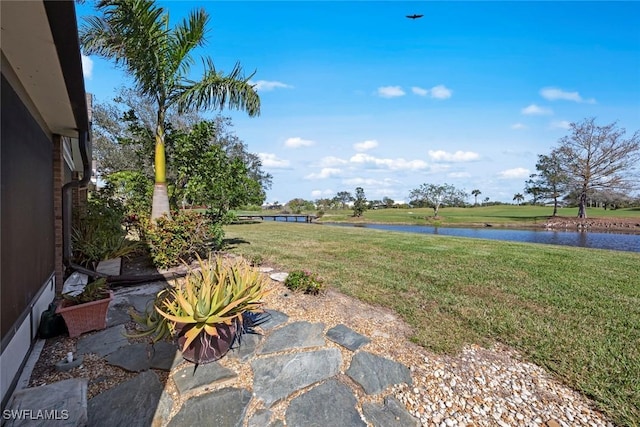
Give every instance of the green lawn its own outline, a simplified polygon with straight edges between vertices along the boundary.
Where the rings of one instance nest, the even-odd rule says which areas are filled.
[[[252,258],[257,257],[286,269],[306,268],[319,273],[336,289],[370,303],[391,308],[415,329],[413,341],[435,352],[455,352],[468,343],[487,345],[499,341],[520,350],[528,359],[554,373],[567,384],[594,399],[602,410],[623,425],[640,425],[640,254],[623,252],[402,233],[356,228],[342,228],[304,224],[265,222],[254,224],[232,225],[226,227],[229,250]],[[483,215],[491,208],[494,219],[500,207],[461,209]],[[453,219],[457,210],[445,209],[441,214]],[[522,207],[523,216],[530,218],[532,207]],[[504,215],[514,218],[519,210],[511,208]],[[368,211],[365,215],[374,217],[378,212]],[[408,211],[398,210],[400,214],[409,216]]]
[[[341,221],[351,222],[355,221],[387,223],[428,224],[436,222],[441,225],[483,225],[487,223],[499,226],[533,226],[546,220],[553,212],[553,207],[531,206],[517,206],[502,205],[498,206],[463,208],[441,208],[437,219],[433,219],[433,210],[428,208],[412,209],[379,209],[366,211],[362,219],[353,219],[351,210],[327,211],[320,222],[334,221],[343,222]],[[591,208],[586,210],[589,218],[640,218],[640,208],[605,210],[601,208]],[[578,208],[561,208],[557,211],[559,216],[568,217],[577,217]]]

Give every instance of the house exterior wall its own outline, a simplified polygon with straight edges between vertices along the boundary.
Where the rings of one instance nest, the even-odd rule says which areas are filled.
[[[23,365],[23,354],[27,354],[37,331],[40,316],[54,296],[55,288],[54,230],[53,153],[52,137],[37,121],[6,77],[3,68],[1,86],[1,95],[0,184],[0,230],[2,237],[0,245],[1,258],[0,279],[1,307],[0,321],[1,339],[1,360],[2,378],[0,386],[4,406],[7,392],[17,380],[16,375]]]

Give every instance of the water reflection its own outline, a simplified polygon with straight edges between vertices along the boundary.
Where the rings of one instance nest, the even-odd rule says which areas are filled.
[[[640,234],[627,234],[584,231],[580,232],[566,231],[538,230],[507,229],[489,228],[454,228],[412,225],[374,224],[359,224],[356,226],[382,230],[453,236],[460,237],[522,242],[531,243],[538,243],[579,247],[636,252],[640,252]],[[332,226],[354,226],[350,224],[335,223],[323,223]]]

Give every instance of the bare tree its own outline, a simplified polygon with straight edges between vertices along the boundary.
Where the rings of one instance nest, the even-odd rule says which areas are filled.
[[[616,122],[603,126],[597,126],[594,118],[589,118],[580,123],[570,123],[571,134],[560,139],[557,151],[561,169],[568,179],[570,184],[579,194],[579,208],[578,217],[586,219],[586,203],[589,192],[606,190],[629,191],[638,185],[638,165],[640,161],[640,131],[636,131],[631,138],[625,139],[626,130],[618,127]]]

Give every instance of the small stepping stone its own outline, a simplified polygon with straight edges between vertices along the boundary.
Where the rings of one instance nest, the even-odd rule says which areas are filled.
[[[221,427],[232,426],[242,426],[248,405],[251,400],[251,393],[247,390],[235,388],[227,388],[191,398],[186,401],[178,413],[169,422],[168,427],[201,426],[217,426]]]
[[[392,396],[386,396],[383,406],[375,403],[363,402],[362,407],[363,413],[367,421],[375,427],[419,427],[421,422],[412,416],[398,400]]]
[[[318,382],[332,377],[338,373],[342,359],[340,351],[336,348],[330,348],[316,351],[304,352],[260,358],[250,362],[254,375],[254,394],[257,398],[262,399],[267,407],[296,391]]]
[[[288,273],[284,272],[276,272],[278,273],[274,273],[270,274],[270,278],[275,281],[280,282],[284,282],[288,276]]]
[[[106,361],[111,365],[120,367],[131,372],[139,372],[147,370],[150,368],[151,347],[145,343],[135,343],[120,348],[106,357]]]
[[[162,419],[162,411],[157,413],[158,407],[163,398],[163,386],[160,382],[157,375],[152,371],[148,370],[141,373],[135,377],[115,387],[101,393],[89,400],[87,404],[89,421],[87,425],[93,427],[114,426],[147,427],[153,425],[161,425],[167,422],[166,418]]]
[[[165,341],[160,341],[152,345],[151,350],[151,354],[150,367],[156,369],[167,371],[171,370],[180,364],[184,360],[181,353],[175,344]]]
[[[412,382],[409,369],[405,366],[392,360],[388,359],[366,352],[357,352],[352,359],[351,364],[346,373],[350,377],[356,382],[363,387],[365,393],[370,395],[380,393],[388,386],[401,383],[411,384]]]
[[[181,394],[205,387],[221,383],[237,377],[237,372],[222,366],[215,361],[210,363],[197,365],[190,364],[186,367],[179,370],[172,374],[175,383],[180,393]]]
[[[267,320],[259,325],[263,330],[269,330],[275,328],[275,327],[287,322],[289,318],[287,315],[279,311],[268,309],[264,311],[267,313]]]
[[[351,351],[355,351],[361,347],[371,342],[371,340],[342,324],[340,324],[327,331],[326,337]]]
[[[286,350],[296,348],[302,349],[312,347],[325,346],[325,341],[323,335],[324,323],[313,323],[302,321],[286,325],[272,332],[266,339],[261,349],[259,349],[258,354],[267,354]]]
[[[124,325],[118,325],[98,332],[92,335],[81,337],[77,343],[77,354],[80,355],[88,353],[93,353],[98,355],[104,357],[129,344],[127,337],[123,335],[126,333]]]
[[[294,399],[290,403],[285,415],[287,426],[314,426],[366,427],[366,423],[361,418],[356,409],[357,400],[349,388],[335,379],[331,379]]]
[[[41,411],[46,411],[57,416],[58,420],[54,421],[45,419],[29,421],[17,418],[11,418],[1,425],[5,427],[32,426],[48,426],[52,425],[69,426],[81,426],[88,425],[87,402],[87,392],[88,382],[86,378],[73,378],[42,386],[22,389],[15,392],[6,409],[14,411],[31,411],[34,417]],[[67,417],[63,419],[65,412]]]
[[[265,273],[269,273],[273,271],[274,269],[270,267],[258,267],[258,271]]]

